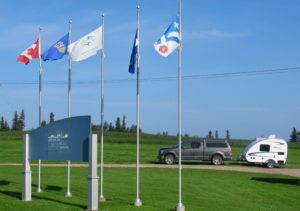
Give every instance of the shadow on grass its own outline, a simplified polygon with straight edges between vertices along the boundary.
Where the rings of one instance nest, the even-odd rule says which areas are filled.
[[[5,186],[10,184],[12,182],[5,180],[0,180],[0,186]]]
[[[300,186],[300,180],[298,179],[294,179],[278,178],[272,178],[256,177],[252,177],[251,180],[253,180],[261,182],[276,184],[277,183],[291,185],[295,185]]]
[[[59,203],[75,207],[78,207],[82,209],[86,209],[86,206],[79,204],[78,204],[67,202],[62,201],[46,197],[43,197],[34,195],[32,196],[33,200],[36,199],[49,201],[57,203]],[[4,191],[0,190],[0,194],[3,194],[11,197],[16,198],[20,200],[22,199],[22,193],[20,192],[8,191]]]
[[[61,191],[62,189],[62,188],[58,186],[48,185],[47,184],[46,190],[55,191]]]

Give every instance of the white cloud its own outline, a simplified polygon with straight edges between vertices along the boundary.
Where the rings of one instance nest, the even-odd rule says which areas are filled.
[[[183,32],[183,35],[185,39],[190,40],[209,39],[212,38],[235,38],[244,36],[244,34],[243,33],[229,32],[224,31],[216,29],[211,29],[209,30],[196,32],[192,32],[186,31],[188,32]]]

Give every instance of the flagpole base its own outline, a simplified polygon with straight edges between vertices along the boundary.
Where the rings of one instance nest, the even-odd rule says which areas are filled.
[[[136,207],[138,207],[142,206],[142,201],[138,198],[137,198],[134,203],[135,208]]]
[[[185,208],[183,204],[182,203],[178,203],[176,207],[176,211],[185,211]]]
[[[42,191],[41,187],[40,189],[39,187],[37,190],[38,193],[41,193]]]
[[[104,195],[100,195],[102,196],[99,196],[99,201],[101,202],[105,202],[106,201],[106,197],[105,199]]]
[[[65,197],[72,197],[72,196],[71,192],[67,192],[65,195]]]

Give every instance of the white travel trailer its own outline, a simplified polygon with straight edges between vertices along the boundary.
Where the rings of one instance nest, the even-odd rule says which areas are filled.
[[[248,163],[253,163],[262,164],[267,167],[269,168],[273,168],[275,164],[285,164],[287,159],[288,149],[287,143],[285,140],[278,138],[274,135],[271,135],[267,138],[257,138],[246,147],[242,155],[243,159],[247,160]]]

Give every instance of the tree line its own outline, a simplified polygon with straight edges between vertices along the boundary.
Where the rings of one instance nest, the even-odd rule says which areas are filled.
[[[111,122],[104,121],[103,128],[103,129],[106,133],[108,131],[113,132],[111,131],[119,132],[123,132],[136,133],[137,126],[134,124],[129,127],[127,127],[126,117],[124,114],[121,122],[121,118],[118,116],[115,121],[114,124]],[[94,131],[99,130],[100,132],[101,128],[101,124],[97,125],[98,124],[93,124],[92,126],[92,130]],[[139,129],[140,133],[142,133],[142,129],[140,127]]]
[[[207,133],[209,134],[205,137],[208,139],[216,140],[220,139],[218,130],[216,130],[214,136],[213,133],[211,130]],[[230,140],[231,137],[230,132],[229,130],[226,130],[226,134],[225,138],[226,140]]]
[[[0,121],[0,131],[11,131],[9,130],[18,131],[23,131],[25,127],[25,113],[23,109],[20,113],[19,115],[17,111],[15,111],[11,127],[8,123],[7,120],[5,120],[3,116],[1,116]]]

